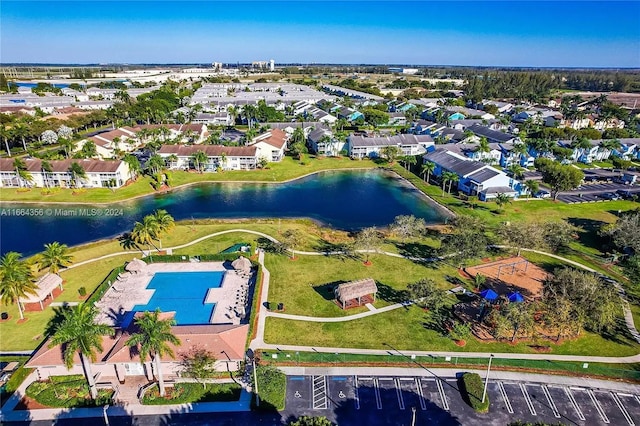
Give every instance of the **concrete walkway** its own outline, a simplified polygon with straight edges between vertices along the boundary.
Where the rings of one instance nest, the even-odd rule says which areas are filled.
[[[326,323],[341,322],[345,322],[363,318],[397,309],[412,304],[409,302],[405,303],[398,303],[380,308],[376,308],[372,306],[373,310],[371,310],[357,314],[340,317],[315,317],[298,315],[286,314],[274,312],[267,312],[265,316],[291,320]]]

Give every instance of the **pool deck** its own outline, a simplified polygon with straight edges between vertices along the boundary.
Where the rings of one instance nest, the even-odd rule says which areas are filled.
[[[220,288],[210,288],[206,295],[205,303],[216,303],[210,320],[211,324],[240,324],[247,311],[249,282],[252,274],[225,268],[223,262],[186,262],[184,263],[155,263],[147,265],[144,270],[136,273],[123,272],[96,304],[100,312],[97,317],[97,322],[114,326],[120,325],[126,313],[132,311],[135,305],[144,305],[149,302],[155,290],[147,288],[155,273],[162,272],[225,272]],[[180,291],[177,285],[176,292]]]

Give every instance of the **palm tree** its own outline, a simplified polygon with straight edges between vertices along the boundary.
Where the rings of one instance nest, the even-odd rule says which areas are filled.
[[[49,268],[49,272],[56,274],[58,273],[61,267],[65,267],[70,265],[72,261],[72,256],[68,254],[68,249],[67,245],[54,242],[53,243],[44,245],[45,251],[41,253],[39,262],[41,267],[40,269]]]
[[[71,178],[74,182],[74,185],[76,188],[79,187],[80,179],[82,179],[86,178],[86,173],[83,167],[79,163],[75,162],[73,162],[69,168],[68,172],[71,174]]]
[[[496,196],[495,201],[498,206],[500,211],[502,211],[504,206],[507,204],[511,203],[510,199],[506,194],[502,193],[498,193]]]
[[[66,139],[62,138],[59,140],[60,144],[61,145],[65,152],[65,157],[70,158],[72,154],[76,147],[76,142],[69,139]]]
[[[530,195],[534,195],[538,192],[539,188],[539,183],[538,181],[530,180],[526,180],[524,183],[525,188],[529,191]]]
[[[33,280],[33,275],[29,266],[24,262],[20,260],[20,253],[14,252],[9,252],[0,259],[0,300],[6,304],[17,304],[19,311],[20,318],[24,319],[20,298],[26,297],[29,294],[37,295],[37,287]]]
[[[517,163],[512,163],[507,169],[510,174],[516,179],[520,179],[524,177],[524,173],[525,169]]]
[[[91,304],[81,303],[72,308],[63,311],[63,318],[53,334],[49,346],[61,345],[63,353],[64,362],[67,368],[71,369],[74,363],[74,357],[76,353],[79,355],[90,391],[91,397],[94,401],[97,397],[97,390],[91,368],[91,362],[96,362],[97,354],[103,351],[102,342],[102,336],[109,336],[114,334],[115,329],[105,324],[96,324],[95,319],[98,312],[97,308]]]
[[[622,145],[620,141],[617,139],[606,139],[601,142],[598,151],[602,152],[607,151],[612,152],[613,150],[617,150],[621,149]]]
[[[11,157],[11,153],[8,141],[9,137],[11,133],[9,129],[3,123],[0,127],[0,136],[4,141],[6,150],[9,157]]]
[[[157,154],[153,154],[149,159],[146,164],[147,169],[154,175],[160,172],[165,166],[165,162],[163,158],[159,155]]]
[[[134,181],[136,180],[138,175],[141,170],[141,166],[139,161],[138,158],[133,155],[129,154],[125,154],[123,158],[123,160],[127,165],[132,176]]]
[[[31,174],[27,170],[27,166],[24,160],[18,157],[13,160],[13,166],[16,172],[16,176],[20,187],[24,181],[24,185],[27,186],[29,182],[33,181]]]
[[[42,160],[41,163],[41,170],[43,174],[44,181],[45,187],[49,188],[49,174],[53,172],[53,170],[52,166],[50,162],[46,160]]]
[[[223,165],[225,165],[227,161],[227,156],[225,152],[222,152],[220,158],[220,164],[223,169],[224,169]]]
[[[151,245],[158,250],[158,249],[153,243],[154,240],[157,239],[158,231],[158,225],[155,219],[152,215],[148,215],[143,218],[142,222],[136,222],[131,233],[132,240],[138,244],[146,244],[150,250]]]
[[[152,312],[146,312],[134,320],[138,330],[127,340],[126,344],[131,347],[139,347],[140,359],[143,364],[150,355],[155,363],[155,368],[158,381],[160,396],[165,396],[164,384],[161,367],[161,357],[164,355],[175,356],[170,344],[177,346],[181,344],[180,340],[173,334],[171,328],[175,323],[174,319],[162,320],[159,319],[160,309]]]
[[[17,121],[14,125],[12,129],[12,132],[14,136],[22,138],[21,139],[24,151],[27,152],[27,147],[25,139],[25,136],[27,136],[29,132],[29,128],[28,128],[26,123],[22,121]]]
[[[152,216],[155,221],[157,230],[157,236],[160,243],[160,247],[162,247],[162,243],[159,237],[161,234],[170,231],[175,225],[174,219],[167,211],[163,209],[159,209],[154,212]]]
[[[448,188],[447,192],[450,193],[451,189],[451,186],[453,182],[458,182],[459,178],[457,174],[453,172],[446,171],[442,173],[443,191],[443,197],[444,195],[444,188],[446,183],[448,182]]]
[[[200,150],[199,150],[191,156],[191,160],[194,164],[194,168],[201,173],[203,173],[204,169],[205,166],[208,160],[208,157],[204,151]]]
[[[436,163],[429,161],[427,161],[422,165],[421,170],[421,176],[422,174],[424,180],[426,174],[426,177],[425,182],[429,182],[430,177],[431,173],[433,173],[436,167]]]

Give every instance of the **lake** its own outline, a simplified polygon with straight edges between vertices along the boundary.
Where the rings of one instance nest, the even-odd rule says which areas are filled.
[[[324,172],[281,184],[261,184],[209,183],[177,189],[165,194],[152,195],[125,202],[115,203],[109,206],[2,203],[2,214],[0,218],[0,252],[16,251],[28,256],[41,251],[45,243],[57,241],[70,246],[117,236],[131,229],[137,220],[157,209],[166,209],[176,220],[210,218],[310,218],[326,226],[351,231],[370,226],[384,226],[390,224],[397,215],[412,215],[423,218],[429,223],[444,223],[446,215],[437,205],[429,202],[424,195],[394,173],[377,170]],[[26,212],[20,209],[33,209]]]

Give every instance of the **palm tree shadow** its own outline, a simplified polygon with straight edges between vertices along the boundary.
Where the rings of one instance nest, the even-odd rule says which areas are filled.
[[[58,307],[53,307],[54,315],[50,318],[45,327],[45,332],[44,330],[45,335],[52,335],[57,330],[60,325],[64,320],[67,312],[69,311],[71,307],[67,305],[63,305]]]
[[[383,283],[377,282],[377,286],[378,290],[377,297],[385,301],[393,303],[401,303],[406,301],[410,299],[409,291],[403,290],[397,290]]]

